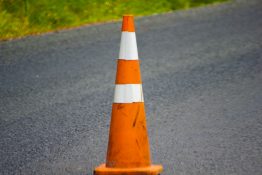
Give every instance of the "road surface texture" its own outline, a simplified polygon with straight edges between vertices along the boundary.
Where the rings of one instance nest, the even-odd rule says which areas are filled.
[[[136,19],[137,37],[143,80],[144,93],[147,115],[147,122],[153,163],[162,163],[165,169],[162,175],[262,175],[262,169],[262,0],[241,0],[218,5],[214,5],[188,10]],[[1,175],[21,174],[25,175],[38,174],[49,175],[54,174],[91,175],[94,167],[105,161],[115,76],[121,31],[121,22],[113,22],[53,33],[0,43],[0,171]]]

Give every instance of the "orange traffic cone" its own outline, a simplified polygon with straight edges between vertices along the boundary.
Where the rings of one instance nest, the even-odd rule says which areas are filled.
[[[146,127],[146,118],[145,111],[140,72],[135,33],[134,20],[132,15],[125,15],[123,18],[121,42],[120,51],[117,68],[114,102],[112,108],[112,113],[108,146],[106,164],[102,164],[94,170],[94,175],[155,175],[159,174],[164,168],[160,165],[151,165],[148,137]]]

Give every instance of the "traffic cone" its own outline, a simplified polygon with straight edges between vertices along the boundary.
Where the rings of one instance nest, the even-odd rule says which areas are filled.
[[[124,15],[123,18],[121,42],[119,58],[117,62],[117,68],[114,102],[112,108],[112,112],[110,129],[106,163],[101,165],[94,170],[94,175],[158,175],[164,168],[160,165],[151,165],[149,145],[146,124],[146,118],[144,106],[144,103],[139,64],[137,48],[133,15]]]

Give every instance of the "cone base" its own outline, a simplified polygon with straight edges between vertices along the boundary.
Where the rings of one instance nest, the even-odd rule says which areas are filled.
[[[148,167],[134,168],[109,168],[104,165],[106,164],[103,164],[99,166],[94,170],[94,175],[158,175],[163,171],[163,167],[160,165],[152,165]]]

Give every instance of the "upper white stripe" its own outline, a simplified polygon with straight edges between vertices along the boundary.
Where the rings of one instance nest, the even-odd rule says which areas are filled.
[[[142,84],[118,84],[115,86],[114,103],[127,103],[140,102],[144,102],[142,86]]]
[[[138,60],[138,55],[137,48],[136,37],[135,32],[122,32],[121,38],[120,47],[119,59],[132,60]]]

